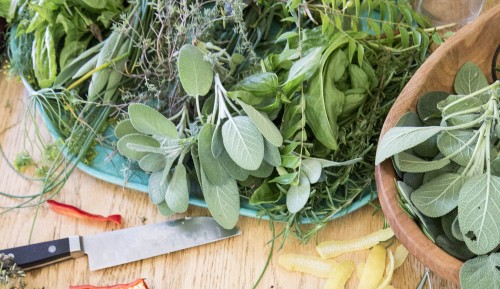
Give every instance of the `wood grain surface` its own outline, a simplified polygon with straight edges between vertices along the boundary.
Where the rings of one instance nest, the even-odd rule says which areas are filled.
[[[140,277],[145,278],[150,288],[157,289],[175,288],[179,289],[202,288],[251,288],[263,269],[270,249],[271,232],[268,222],[241,216],[238,226],[242,232],[240,236],[203,246],[99,271],[89,272],[86,256],[28,272],[26,279],[29,289],[62,289],[72,285],[90,284],[102,286],[130,282]],[[122,213],[124,221],[121,226],[74,219],[59,215],[49,210],[46,204],[41,205],[38,211],[34,208],[16,210],[0,215],[0,248],[5,248],[70,236],[91,234],[162,221],[167,219],[159,215],[145,194],[126,189],[97,180],[79,171],[74,171],[62,191],[55,199],[95,213],[105,214]],[[24,112],[28,99],[22,86],[17,80],[1,75],[0,82],[0,143],[9,160],[13,161],[17,153],[23,151],[28,144],[25,140]],[[278,254],[287,253],[316,254],[314,240],[308,244],[300,244],[291,238],[280,251],[276,250],[269,266],[257,288],[280,289],[309,288],[322,288],[326,280],[303,274],[285,271],[277,263]],[[331,223],[318,235],[318,241],[334,239],[348,239],[364,235],[382,228],[384,217],[374,203]],[[6,160],[0,159],[0,192],[22,195],[34,194],[40,191],[40,184],[24,179],[11,169]],[[416,288],[425,267],[412,256],[395,272],[393,284],[395,288]],[[367,255],[366,250],[338,257],[342,260],[352,260],[356,263],[364,262]],[[431,273],[433,288],[459,288]],[[171,217],[208,215],[208,210],[191,206],[187,213]],[[12,207],[20,202],[0,196],[0,207]],[[358,279],[354,276],[345,288],[357,288]],[[500,0],[487,0],[486,9],[500,2]],[[276,230],[284,229],[282,224],[276,224]]]

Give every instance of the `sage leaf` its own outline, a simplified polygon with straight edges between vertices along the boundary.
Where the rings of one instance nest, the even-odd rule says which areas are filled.
[[[500,204],[500,177],[484,174],[469,177],[462,187],[459,198],[458,213],[460,228],[465,237],[464,239],[469,249],[474,253],[478,255],[487,254],[498,246],[500,242]]]
[[[488,288],[500,288],[500,280],[499,276],[500,272],[500,253],[494,253],[487,256],[479,256],[473,259],[466,261],[461,268],[460,273],[460,280],[461,288],[465,289]]]
[[[440,152],[440,151],[437,144],[438,138],[438,133],[425,141],[414,147],[413,146],[413,150],[417,155],[428,158],[435,158]]]
[[[157,205],[157,209],[160,214],[164,216],[169,216],[175,214],[175,212],[169,208],[166,202],[161,202],[161,203]]]
[[[441,121],[441,111],[438,109],[437,104],[442,101],[446,99],[451,93],[440,91],[432,91],[434,92],[429,92],[425,94],[420,97],[417,103],[417,109],[418,115],[424,124],[431,126],[439,126]]]
[[[212,137],[211,146],[212,155],[216,158],[220,156],[220,154],[224,151],[224,147],[222,137],[222,124],[220,123],[216,125],[214,133]]]
[[[441,234],[436,237],[436,245],[444,250],[444,251],[458,259],[464,261],[472,258],[476,256],[475,254],[471,252],[463,242],[458,242],[450,240],[445,234]]]
[[[260,178],[266,178],[270,176],[274,170],[274,167],[265,161],[262,161],[262,162],[258,169],[256,170],[250,171],[250,175]]]
[[[455,113],[461,112],[465,110],[475,109],[479,109],[484,103],[477,98],[464,98],[464,95],[449,95],[446,99],[438,103],[437,107],[441,111],[443,116],[449,115]],[[458,100],[460,102],[454,102]]]
[[[158,111],[148,106],[143,104],[136,103],[129,105],[128,111],[130,120],[135,129],[144,134],[172,138],[177,138],[177,130],[175,125]]]
[[[164,171],[157,171],[159,172],[152,173],[149,178],[148,186],[148,190],[150,201],[154,204],[159,204],[165,200],[165,194],[167,190],[168,185],[168,181],[163,181],[164,173]]]
[[[461,231],[459,226],[458,215],[457,215],[454,220],[451,227],[451,230],[454,237],[455,238],[458,240],[463,242],[464,241],[463,234]]]
[[[454,86],[456,93],[464,95],[467,95],[479,90],[480,89],[488,86],[488,82],[485,76],[481,70],[478,66],[471,62],[466,62],[460,69],[455,77]]]
[[[203,195],[209,210],[214,218],[220,225],[226,229],[233,229],[238,220],[240,204],[239,192],[237,184],[235,180],[231,178],[227,178],[225,183],[221,185],[215,185],[209,181],[209,180],[206,176],[204,168],[201,171],[201,180]]]
[[[277,167],[281,165],[281,155],[278,147],[277,147],[272,144],[266,139],[265,141],[264,139],[264,155],[263,159],[272,166]]]
[[[201,182],[201,171],[199,155],[197,146],[192,146],[191,151],[191,158],[193,162],[193,167],[194,165],[196,175],[198,182]]]
[[[322,168],[332,167],[343,166],[352,165],[364,160],[360,157],[354,159],[342,162],[336,162],[324,159],[312,158],[310,158],[319,161],[321,164]]]
[[[204,60],[204,56],[203,52],[193,45],[189,44],[184,44],[180,50],[177,62],[180,80],[183,88],[189,96],[197,97],[198,96],[203,96],[207,94],[211,88],[214,76],[212,68],[210,63]]]
[[[440,169],[444,167],[450,163],[450,159],[444,158],[440,159],[431,161],[427,161],[411,154],[406,152],[402,152],[394,156],[394,162],[398,169],[404,172],[415,173],[421,173]]]
[[[461,188],[464,182],[464,178],[461,175],[448,173],[440,176],[423,185],[411,194],[411,198],[412,202],[418,210],[427,216],[435,218],[446,215],[458,206],[459,194]]]
[[[396,127],[392,128],[384,134],[378,146],[375,163],[377,165],[386,159],[392,156],[415,146],[423,142],[444,129],[443,127],[435,126],[428,127]]]
[[[143,170],[147,172],[153,172],[151,173],[157,172],[163,169],[166,165],[165,156],[161,154],[153,153],[149,153],[139,160],[139,167]]]
[[[116,125],[114,132],[114,133],[117,138],[121,138],[126,135],[134,133],[140,133],[134,127],[131,122],[130,119],[126,119],[121,121]]]
[[[474,153],[477,142],[478,133],[476,133],[471,130],[453,130],[449,131],[444,131],[439,134],[437,144],[439,149],[443,155],[448,156],[454,154],[458,151],[461,151],[457,154],[450,158],[457,163],[462,166],[467,166],[472,157]],[[476,139],[475,141],[469,142],[472,138]]]
[[[281,194],[279,190],[273,185],[267,182],[263,182],[253,193],[249,201],[250,205],[257,205],[275,203],[281,198]]]
[[[420,119],[418,114],[412,111],[408,111],[402,116],[400,118],[396,124],[395,126],[398,127],[422,127],[423,125],[422,121]]]
[[[159,142],[155,139],[151,137],[140,134],[128,134],[118,140],[117,145],[118,151],[123,155],[133,161],[138,161],[145,156],[148,152],[139,152],[132,150],[128,147],[129,144],[133,144],[145,146],[155,148],[159,148],[160,146]]]
[[[281,146],[283,142],[283,138],[279,130],[269,118],[266,114],[260,112],[253,107],[239,100],[238,103],[243,109],[248,116],[253,122],[257,128],[267,141],[268,140],[271,144],[277,147]]]
[[[230,176],[235,179],[239,181],[243,181],[247,179],[250,174],[250,171],[244,169],[237,165],[231,158],[228,153],[224,150],[223,151],[219,157],[220,162]]]
[[[243,116],[236,116],[238,117],[230,118],[222,127],[222,133],[224,146],[229,155],[238,166],[248,170],[255,170],[259,168],[264,156],[264,143],[262,135],[249,117]],[[201,149],[200,151],[200,157],[201,155]]]
[[[229,177],[228,173],[222,165],[218,159],[213,156],[211,148],[212,140],[215,130],[215,125],[208,123],[201,128],[198,137],[198,151],[200,162],[200,168],[204,171],[206,176],[211,183],[215,185],[221,185],[225,183]]]
[[[303,159],[301,162],[301,168],[303,172],[307,177],[311,185],[317,183],[321,176],[322,171],[322,167],[321,162],[315,159]]]
[[[165,200],[169,208],[171,208],[174,212],[179,213],[185,212],[188,207],[189,196],[188,187],[188,181],[185,166],[180,162],[175,168],[172,177],[169,182],[165,195]]]
[[[301,175],[299,179],[299,184],[296,186],[291,185],[287,191],[286,200],[286,204],[288,209],[290,213],[296,213],[304,207],[308,200],[311,192],[311,188],[310,183],[308,179],[305,175]]]
[[[404,173],[403,176],[403,182],[407,184],[409,186],[413,188],[419,188],[423,183],[424,174],[422,173]]]

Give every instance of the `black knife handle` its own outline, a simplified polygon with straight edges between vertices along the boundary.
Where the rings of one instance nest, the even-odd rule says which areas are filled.
[[[7,254],[14,254],[14,262],[21,268],[26,271],[32,269],[65,260],[71,258],[72,254],[70,248],[70,239],[67,238],[51,241],[23,246],[2,250],[0,250],[0,253]]]

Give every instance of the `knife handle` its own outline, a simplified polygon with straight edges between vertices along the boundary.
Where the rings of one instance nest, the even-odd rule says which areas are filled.
[[[78,257],[75,254],[81,253],[80,247],[79,236],[66,238],[61,239],[12,248],[3,250],[0,250],[0,253],[7,254],[14,254],[14,262],[25,271],[62,261],[74,257]],[[78,247],[76,251],[74,245],[75,241],[78,241]]]

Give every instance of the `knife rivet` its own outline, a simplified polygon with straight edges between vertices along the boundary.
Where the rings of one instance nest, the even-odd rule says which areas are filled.
[[[52,246],[49,246],[48,251],[50,253],[54,253],[56,251],[56,247],[54,245],[50,245]]]

